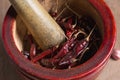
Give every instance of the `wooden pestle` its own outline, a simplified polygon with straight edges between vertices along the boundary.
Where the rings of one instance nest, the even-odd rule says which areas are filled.
[[[39,0],[9,0],[14,8],[15,8],[16,11],[26,25],[29,31],[32,35],[42,50],[45,50],[53,46],[59,45],[61,43],[65,40],[65,35],[63,31],[60,27],[55,21],[42,6],[38,1]]]

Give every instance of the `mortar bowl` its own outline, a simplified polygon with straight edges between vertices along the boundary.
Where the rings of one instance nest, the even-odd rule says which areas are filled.
[[[99,48],[95,54],[88,60],[82,64],[70,69],[57,70],[53,70],[42,66],[38,66],[38,65],[33,63],[24,57],[21,53],[21,52],[23,49],[23,38],[27,31],[26,26],[22,21],[19,16],[16,12],[12,6],[9,9],[4,20],[2,31],[2,36],[5,48],[11,60],[12,60],[19,71],[23,76],[25,78],[29,80],[52,80],[93,80],[95,79],[104,67],[109,59],[111,55],[111,52],[113,48],[115,43],[116,33],[116,28],[114,18],[109,8],[103,0],[71,0],[70,2],[71,4],[69,5],[76,13],[90,16],[95,20],[99,30],[102,37],[102,42]],[[52,2],[51,2],[48,0],[50,8],[45,6],[45,7],[48,12],[53,5]],[[60,3],[61,5],[64,0],[63,0],[61,0]],[[65,7],[63,6],[59,9],[60,11],[62,7]],[[42,4],[41,0],[39,0],[41,2]],[[54,1],[56,0],[52,0]]]

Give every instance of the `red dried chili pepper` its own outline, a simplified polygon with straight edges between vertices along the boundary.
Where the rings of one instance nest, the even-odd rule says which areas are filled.
[[[32,63],[33,61],[34,63],[48,55],[54,53],[52,52],[56,52],[54,51],[58,48],[54,47],[51,49],[46,50],[41,53],[40,53],[32,59]]]
[[[68,17],[62,18],[59,20],[57,20],[57,22],[65,32],[66,35],[69,39],[71,36],[73,32],[74,34],[75,28],[77,25],[77,17],[75,18],[75,22],[74,20],[74,16],[70,16]]]
[[[66,41],[68,42],[65,42],[61,49],[59,50],[61,51],[58,51],[57,55],[56,55],[51,59],[51,63],[55,63],[54,64],[58,62],[55,62],[59,60],[68,54],[73,48],[76,44],[77,42],[77,40],[76,40],[79,33],[81,33],[81,31],[77,32],[76,34],[76,31],[74,35],[73,33],[73,36]],[[57,59],[57,60],[56,61],[56,59]]]
[[[65,56],[61,59],[58,65],[62,66],[63,65],[69,65],[77,61],[76,57],[77,58],[80,54],[82,54],[82,52],[84,52],[88,46],[89,42],[89,39],[92,33],[95,28],[95,25],[94,27],[86,38],[80,41],[78,41],[72,51],[71,51]],[[82,55],[82,56],[83,56],[84,55]]]
[[[72,34],[75,30],[75,28],[77,24],[77,17],[74,24],[73,23],[73,17],[70,17],[70,19],[69,17],[67,21],[64,25],[64,26],[66,30],[66,35],[69,39],[70,38]]]
[[[53,17],[51,18],[56,18],[58,14],[55,12],[53,12],[49,14]]]
[[[67,30],[73,30],[72,23],[73,23],[73,19],[71,18],[69,18],[66,23],[65,25],[64,25]]]
[[[77,34],[67,40],[63,45],[59,52],[58,52],[56,56],[53,57],[53,59],[55,59],[60,58],[64,56],[68,53],[71,48],[73,48],[73,46],[74,46],[76,42],[75,41],[77,37],[76,35],[79,35]]]
[[[30,59],[33,59],[36,54],[36,46],[33,42],[33,44],[31,44],[30,53]]]

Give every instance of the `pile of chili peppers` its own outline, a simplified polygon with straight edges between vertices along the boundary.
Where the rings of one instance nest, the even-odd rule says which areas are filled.
[[[56,21],[61,27],[64,31],[66,36],[66,41],[63,43],[62,43],[59,45],[54,46],[47,50],[43,51],[42,51],[36,43],[31,35],[32,34],[27,34],[24,39],[24,50],[22,51],[22,55],[23,53],[25,57],[34,63],[39,64],[39,65],[47,68],[56,69],[69,69],[73,67],[77,66],[83,63],[93,56],[98,49],[101,43],[102,38],[101,37],[99,31],[95,22],[93,19],[87,16],[83,16],[80,18],[74,15],[70,15],[72,16],[65,17],[61,17],[57,19],[56,20]],[[53,13],[55,14],[51,13],[53,14],[51,15],[53,18],[56,17],[57,14]]]

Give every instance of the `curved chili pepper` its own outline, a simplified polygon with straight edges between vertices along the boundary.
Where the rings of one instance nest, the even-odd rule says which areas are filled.
[[[53,57],[53,59],[60,58],[64,56],[68,53],[71,48],[73,48],[73,46],[74,46],[76,42],[75,41],[77,37],[78,34],[75,35],[67,40],[63,45],[59,52],[58,52],[56,56]]]
[[[87,47],[88,46],[88,42],[86,40],[82,40],[82,41],[77,42],[75,46],[72,51],[68,53],[65,57],[63,57],[59,63],[59,65],[69,65],[75,62],[76,62],[76,57],[80,55]]]
[[[59,64],[60,66],[63,65],[69,65],[77,61],[76,58],[81,54],[82,54],[82,51],[83,53],[86,49],[89,43],[89,39],[92,33],[95,28],[95,25],[94,27],[86,38],[80,41],[78,41],[72,51],[71,51],[65,56],[60,60]],[[82,56],[83,56],[84,55],[82,55]]]
[[[71,37],[72,33],[74,33],[76,25],[77,25],[77,18],[75,18],[75,23],[73,25],[73,17],[70,17],[64,25],[64,26],[66,29],[66,35],[69,39]]]
[[[76,44],[77,43],[77,39],[76,41],[78,35],[80,35],[78,34],[82,32],[80,31],[75,34],[73,34],[73,36],[66,41],[68,42],[65,42],[61,49],[59,50],[61,51],[58,51],[57,55],[56,55],[52,58],[51,63],[57,63],[56,60],[57,59],[59,59],[59,60],[65,56],[71,51]],[[57,61],[58,61],[58,60],[57,60]]]
[[[64,30],[67,37],[70,38],[72,33],[75,31],[75,27],[77,26],[77,18],[76,16],[74,21],[74,16],[68,16],[70,17],[66,17],[59,20],[57,22],[62,28]]]
[[[56,52],[54,51],[58,48],[54,47],[51,49],[46,50],[41,53],[40,53],[32,59],[32,63],[33,61],[34,63],[46,56],[53,53],[54,52]]]

